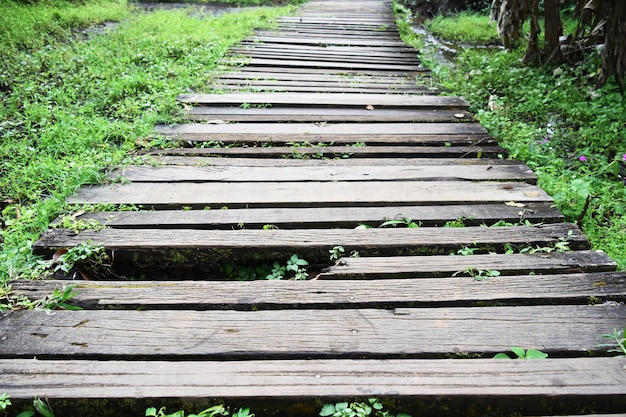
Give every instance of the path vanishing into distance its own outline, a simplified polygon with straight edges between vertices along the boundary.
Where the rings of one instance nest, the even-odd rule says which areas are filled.
[[[626,358],[608,356],[603,335],[626,324],[626,276],[605,253],[593,250],[578,226],[565,221],[528,166],[506,158],[506,152],[473,117],[464,98],[440,95],[416,51],[400,41],[390,0],[333,1],[311,0],[291,16],[280,18],[274,30],[259,31],[233,48],[227,62],[233,70],[213,76],[211,94],[180,94],[179,101],[189,110],[186,124],[154,127],[158,133],[185,147],[148,151],[142,165],[120,167],[111,172],[109,184],[83,187],[68,202],[75,204],[135,205],[139,211],[76,212],[75,219],[93,227],[78,231],[52,226],[35,245],[37,253],[50,257],[78,244],[104,245],[110,262],[72,273],[77,311],[12,311],[0,319],[0,389],[16,401],[46,397],[62,415],[86,415],[84,409],[103,407],[117,415],[141,415],[146,405],[178,400],[202,404],[216,399],[251,408],[257,415],[317,415],[320,404],[347,399],[377,397],[414,416],[552,415],[626,412]],[[68,284],[68,280],[14,282],[12,286],[34,300]],[[498,360],[491,357],[514,347],[540,350],[549,356],[540,360]]]

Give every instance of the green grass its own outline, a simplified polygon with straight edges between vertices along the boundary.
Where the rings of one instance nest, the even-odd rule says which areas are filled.
[[[594,248],[606,251],[617,263],[621,271],[626,269],[626,188],[619,175],[626,175],[626,102],[621,96],[617,85],[613,80],[601,88],[595,88],[595,80],[602,68],[598,56],[590,55],[583,64],[553,68],[539,68],[525,67],[519,62],[524,50],[493,52],[468,49],[457,58],[456,68],[451,70],[439,63],[426,51],[425,58],[440,82],[454,95],[461,95],[470,101],[472,110],[479,120],[510,154],[511,158],[525,161],[537,174],[539,185],[554,197],[557,206],[569,221],[577,221],[583,212],[587,197],[593,198],[588,211],[582,220],[582,225]],[[467,33],[466,39],[474,35]]]
[[[34,23],[24,29],[0,33],[0,45],[13,45],[1,62],[0,110],[0,238],[3,243],[0,255],[0,279],[38,277],[38,259],[32,255],[31,246],[52,220],[66,209],[64,200],[82,184],[102,182],[106,168],[123,162],[130,150],[159,141],[151,136],[155,123],[175,121],[182,113],[175,100],[177,95],[190,89],[204,90],[208,81],[208,71],[215,70],[228,48],[256,28],[269,26],[273,17],[288,13],[288,8],[265,8],[213,18],[209,16],[193,17],[186,11],[164,11],[128,15],[130,11],[122,9],[114,17],[107,11],[121,2],[100,0],[68,8],[66,3],[56,2],[59,14],[81,15],[82,9],[89,10],[90,18],[83,23],[125,18],[116,29],[103,34],[95,34],[87,41],[69,41],[71,30],[52,36],[47,32],[33,32]],[[48,5],[20,6],[14,3],[5,3],[0,12],[10,20],[29,12],[47,14]],[[25,38],[38,36],[27,44]]]
[[[495,22],[490,21],[489,16],[479,14],[471,12],[463,12],[453,17],[446,17],[439,15],[433,19],[429,20],[424,23],[425,28],[438,37],[451,41],[472,45],[500,44]]]

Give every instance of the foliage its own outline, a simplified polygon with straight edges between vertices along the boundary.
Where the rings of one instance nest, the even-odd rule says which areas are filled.
[[[612,348],[607,351],[610,353],[618,353],[626,357],[626,328],[619,331],[616,329],[613,330],[613,333],[600,335],[604,338],[611,339],[613,343],[605,344],[601,344],[600,347],[608,347]]]
[[[306,280],[308,274],[305,267],[309,265],[309,264],[306,260],[299,258],[297,254],[293,254],[289,260],[288,260],[286,265],[280,265],[278,262],[274,262],[272,270],[265,278],[269,280],[275,280],[286,279],[290,275],[295,280]]]
[[[402,0],[402,4],[416,14],[428,18],[432,18],[440,14],[448,14],[460,11],[472,11],[476,12],[488,10],[492,0]]]
[[[105,167],[121,164],[129,152],[154,142],[153,126],[159,122],[172,123],[183,113],[174,98],[187,89],[201,90],[207,82],[207,72],[219,69],[218,63],[229,47],[256,28],[269,26],[273,17],[287,13],[289,9],[257,9],[213,18],[200,14],[191,15],[186,11],[162,11],[129,15],[130,10],[124,1],[112,0],[87,0],[75,3],[51,0],[28,6],[19,5],[12,1],[0,3],[1,25],[18,20],[30,13],[29,26],[12,25],[12,29],[0,29],[0,47],[4,53],[0,65],[0,168],[0,280],[37,277],[42,273],[39,260],[32,252],[32,244],[56,216],[68,210],[64,200],[82,184],[103,182]],[[123,18],[116,28],[89,32],[84,41],[73,38],[71,28]],[[68,30],[48,32],[36,28],[48,19],[63,23]],[[80,24],[70,16],[85,13],[90,17]]]
[[[55,288],[51,294],[45,296],[41,299],[32,301],[24,295],[14,292],[10,284],[4,283],[0,285],[0,310],[40,309],[47,310],[80,310],[81,308],[73,305],[70,300],[76,296],[73,285],[65,286],[61,289]]]
[[[228,416],[230,412],[222,405],[216,405],[201,411],[197,414],[188,414],[187,417],[205,417]],[[168,414],[166,412],[166,407],[161,407],[158,411],[155,407],[146,408],[145,417],[185,417],[185,412],[181,410]],[[233,417],[238,416],[243,417],[241,408],[237,413],[233,414]],[[244,414],[245,416],[254,417],[254,414]],[[246,409],[248,412],[250,411]]]
[[[576,0],[574,16],[579,20],[577,30],[564,34],[562,19],[562,9],[571,10],[570,5],[558,0],[544,0],[540,8],[540,0],[493,0],[492,9],[492,18],[498,22],[498,31],[506,48],[510,50],[515,48],[523,35],[522,25],[528,19],[530,23],[530,32],[523,61],[528,64],[549,65],[558,65],[565,61],[578,62],[588,58],[584,51],[599,47],[602,60],[602,70],[597,78],[599,84],[603,84],[613,75],[623,92],[623,82],[626,72],[626,3],[621,0]],[[540,42],[539,36],[541,32],[545,33],[543,46]],[[543,29],[540,24],[543,19]]]
[[[334,404],[325,404],[319,414],[322,417],[366,417],[370,416],[375,417],[410,417],[409,415],[401,413],[395,416],[388,411],[384,410],[384,406],[375,398],[371,398],[364,402],[354,402],[350,403],[346,402],[341,402]]]
[[[518,347],[511,347],[511,350],[515,355],[517,359],[544,359],[548,357],[548,354],[545,353],[538,350],[532,349],[527,350],[527,351],[522,348]],[[508,354],[504,353],[499,353],[494,356],[494,359],[512,359]]]
[[[452,94],[462,95],[469,100],[478,119],[501,144],[508,149],[510,158],[523,160],[538,175],[538,184],[554,197],[557,205],[568,221],[577,222],[583,213],[581,225],[595,248],[605,250],[622,268],[626,268],[626,255],[621,248],[626,247],[626,204],[626,190],[624,183],[626,156],[626,138],[624,134],[624,121],[626,117],[626,103],[622,101],[617,84],[611,82],[599,88],[593,85],[601,63],[599,59],[570,67],[564,65],[552,71],[523,66],[520,61],[522,51],[492,53],[481,51],[466,51],[457,58],[455,71],[447,72],[442,66],[441,80]],[[586,214],[584,209],[589,197],[589,209]]]
[[[424,22],[424,26],[428,31],[441,38],[451,41],[459,42],[471,45],[480,45],[495,44],[499,43],[498,33],[495,24],[487,15],[470,12],[463,12],[450,17],[445,17],[440,14],[431,19]]]

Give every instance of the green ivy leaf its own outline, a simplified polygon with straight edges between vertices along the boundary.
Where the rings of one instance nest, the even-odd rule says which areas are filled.
[[[325,404],[319,414],[322,417],[327,417],[332,415],[335,414],[336,410],[334,405],[332,404]]]
[[[495,359],[512,359],[505,353],[498,353],[492,358]]]
[[[538,350],[533,349],[529,349],[526,353],[525,359],[544,359],[548,357],[548,354],[545,353]]]
[[[517,347],[511,347],[511,351],[519,358],[525,358],[526,356],[526,352],[523,348]]]

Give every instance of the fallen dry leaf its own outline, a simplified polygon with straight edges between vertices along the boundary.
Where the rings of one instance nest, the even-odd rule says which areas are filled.
[[[513,186],[511,185],[505,185],[501,186],[501,189],[508,190],[512,190],[513,188]]]
[[[375,110],[375,107],[373,105],[369,104],[366,106],[366,110]]]
[[[458,119],[462,119],[465,118],[465,114],[463,113],[458,113],[454,114],[454,117]]]
[[[528,197],[539,197],[541,194],[541,192],[536,191],[534,192],[524,192],[524,195]]]
[[[526,207],[526,205],[525,204],[512,201],[508,201],[510,202],[505,202],[505,205],[513,207]]]
[[[223,120],[219,120],[217,119],[215,120],[209,120],[205,123],[210,124],[227,124],[229,123]]]

